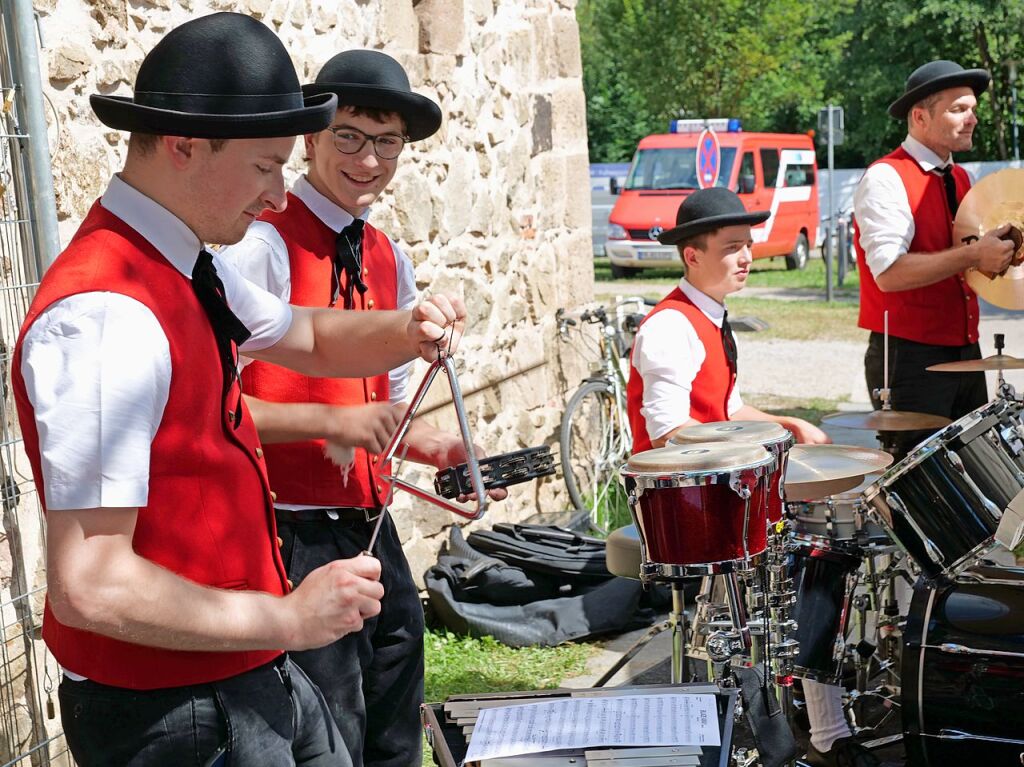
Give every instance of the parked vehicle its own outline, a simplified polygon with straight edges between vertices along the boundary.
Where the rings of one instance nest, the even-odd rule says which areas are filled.
[[[747,210],[771,210],[770,219],[753,229],[753,258],[784,256],[789,269],[802,269],[808,261],[811,244],[816,242],[819,217],[815,152],[811,136],[800,134],[744,133],[736,120],[720,121],[721,132],[712,132],[720,147],[717,184],[737,191]],[[610,259],[613,277],[626,277],[642,268],[679,266],[677,248],[657,243],[657,234],[675,225],[676,210],[685,197],[698,189],[698,143],[710,120],[677,120],[672,123],[673,132],[648,136],[640,141],[629,174],[610,215],[605,251]]]

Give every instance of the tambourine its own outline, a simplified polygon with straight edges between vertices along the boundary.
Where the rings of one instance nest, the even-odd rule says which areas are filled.
[[[555,473],[555,463],[549,446],[544,445],[493,456],[478,461],[485,489],[497,489],[551,475]],[[468,495],[473,492],[469,470],[466,462],[437,472],[434,479],[434,486],[437,493],[445,498],[452,499],[462,495]]]

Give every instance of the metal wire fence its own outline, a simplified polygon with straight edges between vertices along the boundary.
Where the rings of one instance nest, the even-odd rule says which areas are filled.
[[[22,87],[16,65],[12,61],[8,3],[0,5],[5,22],[0,28],[0,234],[0,394],[0,582],[0,765],[72,765],[72,760],[64,743],[57,709],[56,688],[60,671],[40,638],[45,587],[45,529],[39,501],[23,446],[10,389],[10,362],[17,335],[38,281],[36,249],[31,222],[34,218],[26,183],[26,149],[28,141],[45,141],[47,136],[27,137],[19,112],[17,95]]]

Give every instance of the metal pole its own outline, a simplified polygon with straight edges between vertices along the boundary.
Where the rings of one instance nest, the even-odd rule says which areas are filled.
[[[826,237],[825,262],[826,292],[826,300],[830,303],[833,299],[832,268],[832,261],[834,246],[833,234],[834,230],[834,135],[835,128],[833,107],[830,103],[827,108],[827,122],[828,126],[827,147],[827,159],[829,172],[828,187],[828,220]]]
[[[34,267],[35,273],[28,275],[37,280],[60,252],[55,198],[45,116],[41,74],[39,66],[37,40],[38,30],[32,0],[11,0],[4,18],[11,17],[7,25],[11,50],[12,67],[18,74],[20,81],[16,94],[17,115],[24,137],[19,140],[25,157],[27,173],[25,180],[27,194],[31,204],[28,212],[35,246],[28,266]]]

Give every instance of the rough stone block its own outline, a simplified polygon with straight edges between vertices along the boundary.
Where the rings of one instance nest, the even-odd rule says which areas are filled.
[[[422,53],[446,53],[455,54],[464,53],[467,46],[465,17],[466,13],[464,0],[421,0],[414,8],[420,24],[419,48]]]
[[[418,50],[420,34],[419,21],[413,7],[413,0],[378,0],[377,15],[377,28],[376,37],[380,44],[389,51],[393,49]],[[410,72],[410,80],[413,82]]]
[[[392,183],[394,205],[398,226],[392,235],[408,243],[413,244],[430,240],[433,215],[432,204],[432,191],[427,181],[416,172],[400,172]]]
[[[534,95],[533,103],[532,142],[532,157],[552,149],[553,137],[552,100],[547,94]]]
[[[586,109],[585,96],[578,80],[559,80],[551,92],[552,136],[554,145],[563,151],[570,150],[586,151]]]
[[[585,229],[590,232],[592,226],[591,193],[589,170],[589,157],[583,153],[566,156],[566,193],[567,191],[565,225],[572,230]]]
[[[581,54],[579,32],[579,27],[574,13],[557,13],[550,18],[551,23],[555,70],[555,76],[561,77],[576,78],[582,76]]]
[[[74,81],[90,69],[93,53],[87,48],[75,40],[63,42],[52,54],[49,64],[49,77],[51,81],[62,83]]]

